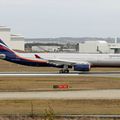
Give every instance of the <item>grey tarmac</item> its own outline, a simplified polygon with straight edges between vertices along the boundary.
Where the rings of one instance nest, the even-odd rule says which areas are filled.
[[[120,71],[113,71],[107,72],[103,72],[99,71],[101,72],[73,72],[66,74],[62,74],[55,72],[48,72],[44,73],[40,72],[41,73],[37,72],[38,73],[34,72],[35,73],[31,72],[0,72],[0,77],[45,77],[49,76],[47,77],[52,76],[80,76],[80,77],[84,76],[99,77],[111,77],[120,78]]]
[[[120,92],[119,88],[118,90],[116,89],[112,89],[114,90],[92,90],[76,91],[55,91],[39,92],[0,92],[0,100],[33,100],[48,99],[46,100],[51,99],[51,100],[54,99],[64,100],[66,99],[73,100],[77,100],[81,99],[79,100],[85,99],[94,100],[99,99],[104,100],[104,99],[108,100],[115,99],[113,100],[118,99],[116,100],[120,99]]]

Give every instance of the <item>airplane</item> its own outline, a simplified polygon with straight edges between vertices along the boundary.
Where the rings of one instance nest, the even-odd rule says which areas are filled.
[[[0,59],[1,59],[18,64],[30,66],[41,67],[55,67],[60,68],[59,73],[69,73],[69,69],[73,69],[75,71],[89,72],[92,67],[120,67],[120,54],[90,54],[72,53],[20,53],[16,52],[9,47],[0,39]]]

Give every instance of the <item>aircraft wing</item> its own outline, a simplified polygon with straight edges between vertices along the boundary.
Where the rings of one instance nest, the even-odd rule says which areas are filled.
[[[47,60],[47,63],[52,64],[58,66],[62,65],[66,65],[70,66],[68,65],[72,66],[76,64],[82,64],[80,65],[89,64],[91,63],[84,61],[80,61],[78,62],[64,59],[44,59]],[[35,58],[42,59],[39,55],[35,54]]]
[[[48,64],[49,63],[57,65],[70,65],[71,66],[77,64],[90,64],[88,62],[82,61],[77,62],[75,61],[71,61],[58,59],[53,59],[55,60],[48,60]]]

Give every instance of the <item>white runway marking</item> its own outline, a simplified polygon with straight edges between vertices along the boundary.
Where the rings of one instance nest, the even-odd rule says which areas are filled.
[[[29,100],[32,99],[30,100],[34,99],[36,100],[43,99],[72,99],[70,100],[77,99],[120,99],[120,90],[93,90],[89,91],[56,91],[40,92],[0,92],[0,100]]]
[[[45,73],[47,74],[37,73],[30,73],[32,74],[28,73],[2,73],[1,72],[0,77],[5,77],[9,76],[14,77],[24,77],[28,76],[29,77],[38,77],[42,76],[40,77],[44,76],[42,77],[53,76],[79,76],[79,74],[60,74],[52,73],[54,74],[50,73],[50,74]]]
[[[57,76],[82,76],[80,77],[84,76],[88,76],[101,77],[115,77],[120,78],[120,72],[118,71],[119,72],[115,71],[117,72],[96,72],[82,73],[77,73],[75,72],[67,74],[52,73],[48,72],[50,73],[27,73],[13,72],[15,73],[11,72],[6,73],[8,72],[0,72],[0,77],[42,77]]]

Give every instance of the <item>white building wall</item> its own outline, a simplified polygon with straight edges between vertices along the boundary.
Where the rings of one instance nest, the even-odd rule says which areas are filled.
[[[107,42],[103,41],[87,41],[84,43],[79,43],[79,52],[82,53],[109,53],[109,48]]]
[[[20,50],[24,51],[24,37],[20,35],[11,35],[11,43],[12,49]]]
[[[105,41],[102,41],[98,42],[98,47],[100,51],[98,52],[105,53],[109,53],[109,46],[107,42]]]
[[[11,31],[10,28],[2,26],[0,26],[0,38],[12,49],[22,50],[23,52],[24,48],[24,37],[20,35],[11,35]]]
[[[97,48],[95,44],[90,43],[90,44],[87,43],[83,44],[85,43],[80,43],[79,46],[79,52],[82,53],[89,53],[87,52],[92,53],[97,53]]]
[[[5,27],[1,26],[0,27],[0,39],[2,39],[9,47],[11,45],[10,41],[11,35],[10,37],[11,32],[10,34],[10,28]]]

